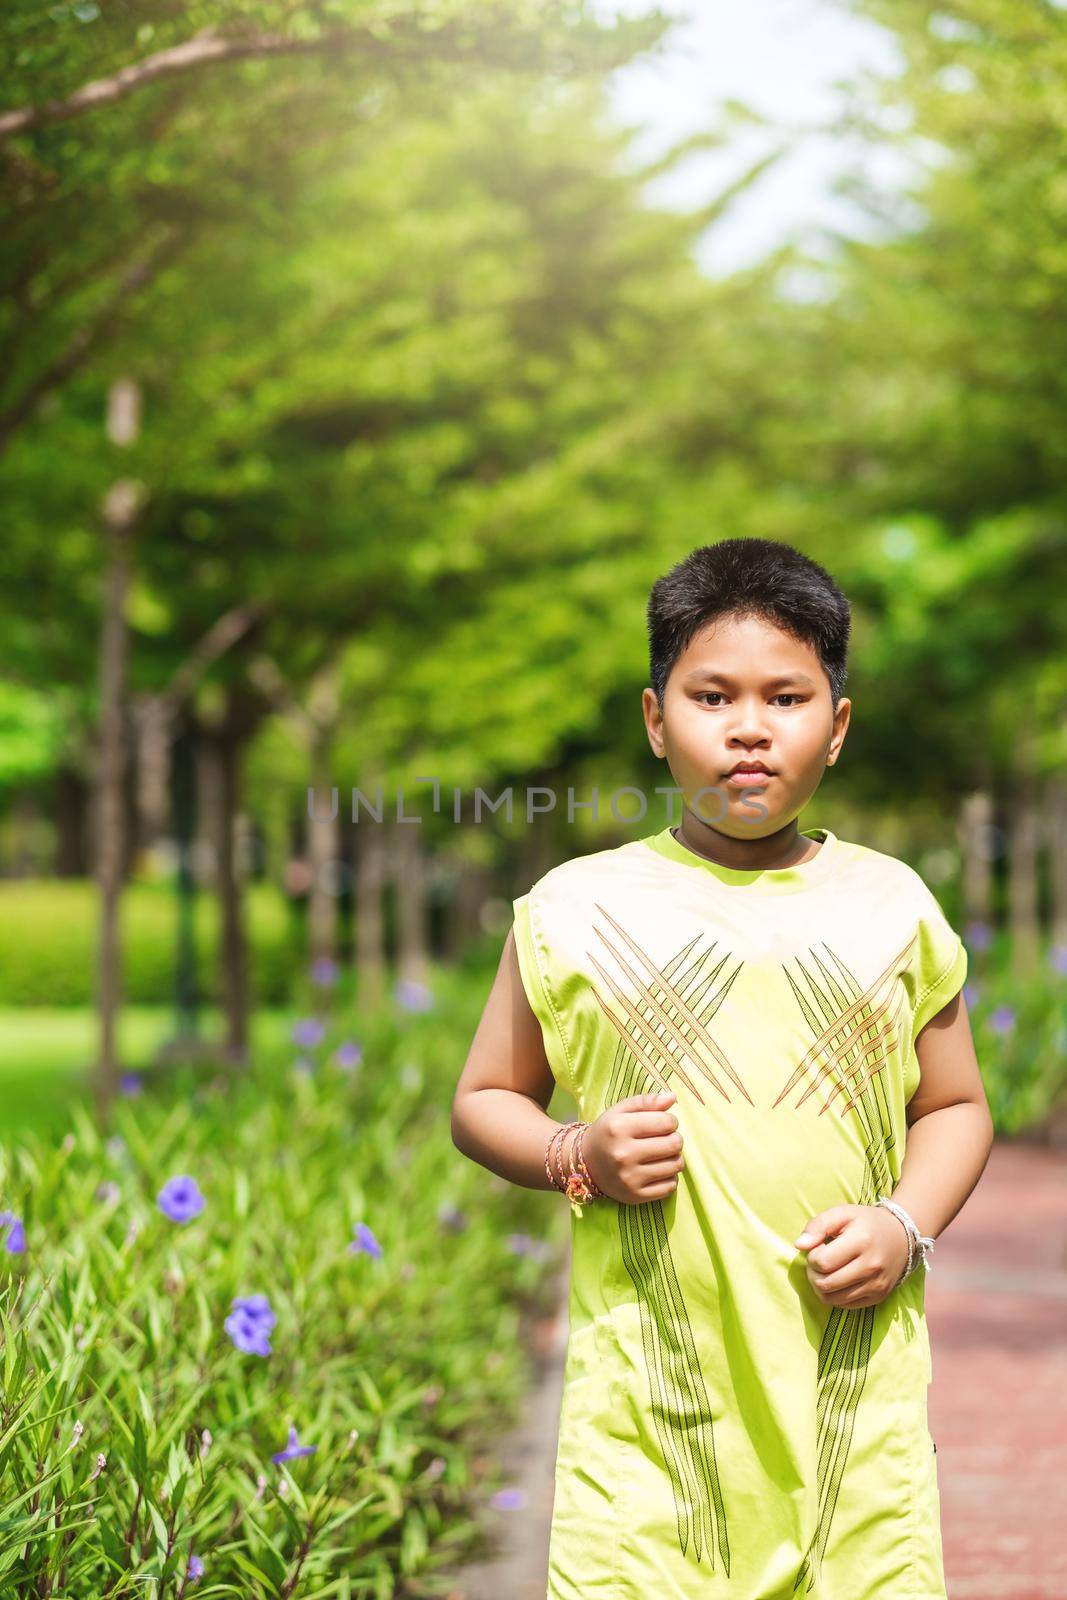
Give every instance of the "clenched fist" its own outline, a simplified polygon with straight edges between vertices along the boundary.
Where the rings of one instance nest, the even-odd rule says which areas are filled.
[[[894,1214],[884,1207],[841,1204],[820,1213],[808,1222],[796,1243],[798,1249],[807,1251],[806,1266],[809,1283],[824,1303],[840,1307],[861,1308],[881,1303],[896,1285],[909,1257],[908,1231]]]
[[[677,1117],[668,1109],[677,1097],[672,1092],[639,1094],[628,1098],[607,1109],[586,1130],[583,1154],[589,1173],[605,1194],[624,1204],[639,1204],[663,1198],[677,1188],[677,1173],[685,1166]]]

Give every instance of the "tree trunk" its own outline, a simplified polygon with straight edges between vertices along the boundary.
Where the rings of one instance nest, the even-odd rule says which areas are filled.
[[[123,847],[122,878],[123,884],[128,883],[138,870],[140,850],[139,836],[138,787],[138,741],[136,723],[129,704],[124,707],[125,730],[124,743],[127,754],[123,785],[124,821],[122,831]]]
[[[219,970],[224,1020],[224,1054],[232,1067],[244,1067],[248,1060],[248,1014],[249,1006],[248,959],[240,878],[237,859],[235,821],[240,801],[241,739],[228,721],[220,727],[208,730],[204,739],[207,787],[214,803],[212,843],[219,910]]]
[[[134,707],[137,766],[136,804],[137,808],[137,839],[141,849],[152,849],[165,834],[168,820],[171,743],[172,733],[170,712],[162,696],[156,695],[143,695],[138,697]]]
[[[198,966],[195,918],[196,888],[192,865],[192,855],[196,830],[196,737],[193,728],[187,724],[178,730],[169,766],[173,833],[177,852],[176,888],[178,907],[175,984],[176,1034],[179,1041],[195,1041],[198,1033]]]
[[[340,853],[340,793],[330,782],[330,761],[332,746],[332,729],[316,728],[312,736],[309,750],[312,788],[307,807],[308,853],[312,874],[309,896],[309,947],[312,962],[321,958],[337,959],[338,897],[339,887],[337,866]]]
[[[378,823],[371,817],[363,816],[361,822],[353,828],[355,854],[354,867],[354,942],[358,1005],[361,1011],[374,1012],[380,1008],[384,999],[386,967],[384,909],[384,891],[386,879],[386,854],[383,823]]]
[[[967,796],[961,808],[959,834],[963,860],[963,888],[964,910],[967,920],[992,925],[992,861],[994,838],[994,816],[992,796],[987,790],[981,789]]]
[[[196,815],[195,832],[191,855],[193,874],[198,888],[213,892],[218,890],[217,841],[221,835],[222,824],[220,818],[222,804],[219,763],[211,744],[211,734],[202,728],[197,731],[195,750],[196,780],[195,811]]]
[[[96,874],[99,891],[99,934],[97,976],[97,1004],[99,1023],[99,1050],[93,1086],[98,1113],[104,1118],[118,1090],[119,1076],[116,1036],[118,1014],[122,996],[122,956],[119,914],[125,855],[125,785],[127,757],[124,705],[128,650],[126,610],[130,567],[130,546],[139,500],[134,483],[119,479],[107,493],[104,506],[105,585],[100,654],[101,737],[99,741],[95,816],[97,828]]]
[[[1038,873],[1039,832],[1035,782],[1028,769],[1023,768],[1015,791],[1010,817],[1009,860],[1009,907],[1012,944],[1012,968],[1017,977],[1025,977],[1035,970],[1039,948]]]
[[[58,878],[83,878],[90,874],[89,825],[89,786],[83,774],[72,767],[59,768],[55,776],[54,802],[56,825],[54,872]]]
[[[492,881],[490,869],[481,863],[460,858],[458,862],[458,881],[447,924],[448,929],[446,950],[449,958],[454,961],[460,959],[467,944],[484,933],[481,918],[482,907],[492,894]]]
[[[1047,789],[1046,817],[1051,891],[1051,932],[1054,943],[1067,947],[1067,777],[1057,773],[1048,780]]]
[[[426,886],[425,866],[420,835],[425,823],[396,821],[391,831],[393,843],[397,914],[398,976],[403,980],[426,984],[428,977]]]

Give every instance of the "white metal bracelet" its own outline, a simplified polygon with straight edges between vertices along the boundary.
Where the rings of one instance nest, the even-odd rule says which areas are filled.
[[[910,1274],[920,1258],[925,1271],[932,1270],[932,1264],[929,1258],[934,1248],[935,1240],[931,1237],[921,1235],[919,1228],[906,1210],[890,1197],[879,1196],[876,1203],[887,1209],[899,1219],[907,1231],[909,1244],[908,1262],[895,1286],[899,1286]]]

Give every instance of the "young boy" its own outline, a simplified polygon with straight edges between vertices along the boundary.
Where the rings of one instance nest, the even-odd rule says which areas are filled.
[[[741,538],[698,549],[653,585],[648,608],[652,686],[642,696],[648,740],[684,797],[679,826],[562,863],[514,902],[515,920],[453,1100],[452,1140],[471,1159],[527,1188],[569,1187],[573,1199],[570,1325],[549,1560],[549,1600],[945,1600],[935,1458],[926,1407],[932,1371],[923,1284],[934,1241],[966,1202],[987,1161],[993,1131],[962,996],[967,954],[923,880],[903,862],[796,820],[842,752],[852,706],[843,696],[850,606],[825,569],[785,544]],[[557,1084],[577,1100],[579,1121],[559,1125],[546,1112]]]

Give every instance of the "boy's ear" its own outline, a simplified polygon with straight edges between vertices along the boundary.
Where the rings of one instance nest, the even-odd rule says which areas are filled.
[[[666,754],[662,736],[662,714],[654,691],[650,686],[643,689],[642,706],[648,738],[654,754],[660,759]]]
[[[851,709],[851,701],[844,697],[839,701],[834,713],[834,731],[826,763],[828,767],[835,764],[840,753],[849,725]]]

